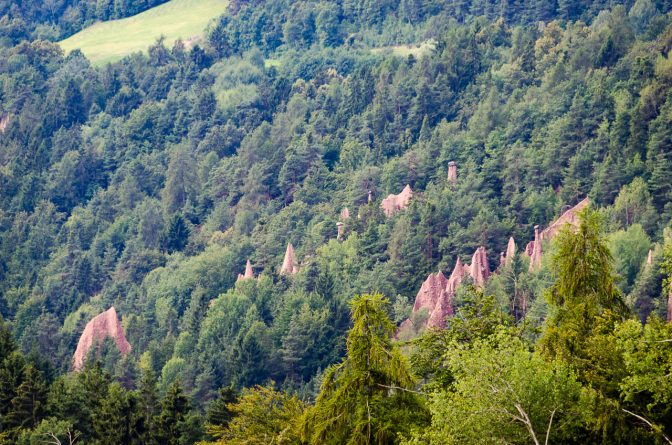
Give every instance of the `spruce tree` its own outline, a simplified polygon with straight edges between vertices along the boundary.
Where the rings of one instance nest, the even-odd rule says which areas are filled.
[[[14,351],[16,350],[16,345],[13,338],[12,334],[9,328],[0,317],[0,363]]]
[[[23,380],[25,364],[25,360],[20,352],[14,351],[2,361],[0,368],[0,431],[5,431],[13,424],[8,415],[12,409],[12,401],[17,394],[17,391]]]
[[[213,401],[208,407],[206,411],[206,420],[209,425],[221,428],[225,428],[234,415],[228,405],[235,403],[238,399],[238,393],[232,384],[220,389],[218,398]]]
[[[141,404],[138,397],[134,393],[129,393],[119,384],[115,382],[109,386],[107,397],[103,400],[99,409],[94,413],[93,420],[94,428],[99,444],[104,445],[128,444],[129,445],[145,443],[142,436],[145,427]]]
[[[156,377],[151,369],[147,369],[142,372],[136,393],[139,400],[140,409],[144,418],[144,430],[142,434],[144,444],[149,445],[156,444],[156,416],[158,408],[158,397],[156,385],[157,381]]]
[[[183,437],[187,435],[185,422],[190,411],[190,404],[182,389],[178,380],[176,380],[170,385],[165,396],[161,402],[161,411],[155,420],[157,432],[156,437],[159,443],[167,445],[177,445],[182,443]]]
[[[164,235],[164,249],[170,253],[183,250],[188,241],[189,233],[189,229],[183,217],[176,213],[171,219]]]
[[[16,390],[16,395],[12,398],[10,412],[7,414],[8,424],[18,429],[27,429],[35,427],[44,416],[47,392],[46,384],[43,377],[40,372],[31,365],[27,365],[24,369],[23,376],[23,381]]]
[[[672,176],[672,163],[671,156],[667,153],[661,151],[656,154],[655,160],[649,181],[648,182],[650,192],[658,209],[662,209],[672,196],[672,184],[670,180]]]

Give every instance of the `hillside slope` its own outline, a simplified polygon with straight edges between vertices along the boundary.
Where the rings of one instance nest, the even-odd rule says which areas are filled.
[[[164,35],[166,45],[171,46],[178,38],[186,41],[201,37],[209,22],[224,13],[228,5],[228,0],[173,0],[129,18],[105,22],[99,22],[60,42],[61,47],[67,52],[80,48],[95,66],[119,60],[125,56],[138,51],[144,51],[160,37]]]
[[[63,444],[74,429],[83,444],[203,443],[285,443],[313,445],[349,443],[373,415],[372,437],[389,437],[378,443],[543,443],[564,444],[587,443],[662,443],[661,432],[672,437],[672,384],[672,322],[668,280],[672,272],[672,0],[579,0],[503,2],[496,0],[350,1],[230,0],[230,6],[197,46],[152,47],[98,68],[77,50],[64,58],[60,46],[39,39],[3,46],[15,30],[0,18],[0,443],[39,445],[52,430]],[[578,231],[548,239],[570,207],[589,202]],[[519,416],[512,387],[533,420],[514,424],[507,412]],[[418,42],[436,42],[421,56]],[[116,42],[128,32],[108,32]]]

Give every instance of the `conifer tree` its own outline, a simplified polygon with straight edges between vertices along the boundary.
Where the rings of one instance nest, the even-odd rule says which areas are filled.
[[[175,380],[171,385],[161,403],[161,411],[156,419],[157,437],[159,443],[169,445],[176,445],[181,444],[188,434],[186,422],[191,409],[189,401],[183,392],[178,380]]]
[[[238,399],[238,394],[233,385],[229,385],[220,389],[218,398],[211,403],[206,411],[206,421],[211,426],[215,426],[219,428],[225,428],[233,417],[233,414],[228,405],[235,403]]]
[[[395,329],[384,308],[388,301],[379,294],[357,296],[351,303],[353,326],[347,336],[347,356],[342,362],[327,369],[315,406],[307,413],[305,426],[307,439],[312,444],[384,444],[393,442],[398,433],[424,420],[426,411],[421,400],[413,390],[415,382],[405,358],[391,340]]]
[[[171,219],[164,235],[164,246],[167,251],[171,253],[177,251],[181,251],[186,246],[189,235],[189,230],[183,217],[176,213]]]
[[[16,345],[13,339],[11,332],[9,328],[0,317],[0,364],[12,352],[16,349]]]
[[[158,398],[156,384],[156,377],[151,369],[144,369],[141,375],[136,392],[139,399],[140,408],[145,422],[143,436],[143,444],[150,445],[157,443],[155,438],[156,432],[156,418],[158,403]]]
[[[145,443],[141,440],[144,429],[144,420],[139,401],[135,394],[126,392],[122,386],[115,382],[109,386],[107,397],[102,402],[100,409],[94,413],[93,421],[94,429],[100,445],[107,445],[126,444],[131,445]]]
[[[16,390],[16,394],[11,402],[11,407],[10,411],[7,415],[8,422],[12,427],[29,429],[35,427],[45,415],[45,409],[47,390],[44,379],[40,372],[31,365],[27,365],[24,369],[23,376],[23,381]]]
[[[6,415],[9,411],[11,407],[11,401],[16,394],[16,390],[21,382],[25,362],[21,354],[16,351],[16,346],[8,326],[0,319],[0,431],[6,429],[7,425],[7,420]]]
[[[557,277],[548,294],[551,311],[540,345],[541,352],[546,358],[564,360],[576,369],[582,379],[607,392],[614,391],[618,380],[615,376],[623,364],[613,349],[613,342],[605,341],[613,331],[614,324],[628,311],[616,285],[611,256],[601,225],[601,218],[598,212],[588,208],[579,213],[580,225],[576,231],[569,228],[563,229],[558,236],[553,264]],[[608,376],[616,379],[610,382]]]
[[[661,151],[656,154],[652,172],[649,181],[649,187],[655,203],[659,209],[662,209],[665,204],[668,203],[672,194],[672,186],[670,179],[672,176],[672,161],[669,154]]]

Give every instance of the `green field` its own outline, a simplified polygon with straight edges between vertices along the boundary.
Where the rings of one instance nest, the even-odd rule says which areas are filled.
[[[170,47],[179,37],[187,43],[193,43],[202,37],[204,31],[211,20],[223,14],[228,6],[228,0],[173,0],[129,18],[106,22],[99,22],[60,42],[61,47],[67,52],[80,48],[95,66],[118,60],[134,52],[144,51],[162,35],[166,38],[165,44]]]

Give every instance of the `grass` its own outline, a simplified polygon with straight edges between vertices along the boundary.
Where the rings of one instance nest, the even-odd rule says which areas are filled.
[[[66,53],[78,48],[97,66],[119,60],[128,55],[140,51],[145,51],[161,36],[165,36],[165,45],[171,47],[176,40],[181,38],[187,44],[192,44],[202,38],[204,32],[211,20],[223,14],[228,6],[228,0],[173,0],[134,16],[119,20],[97,23],[59,43]]]

